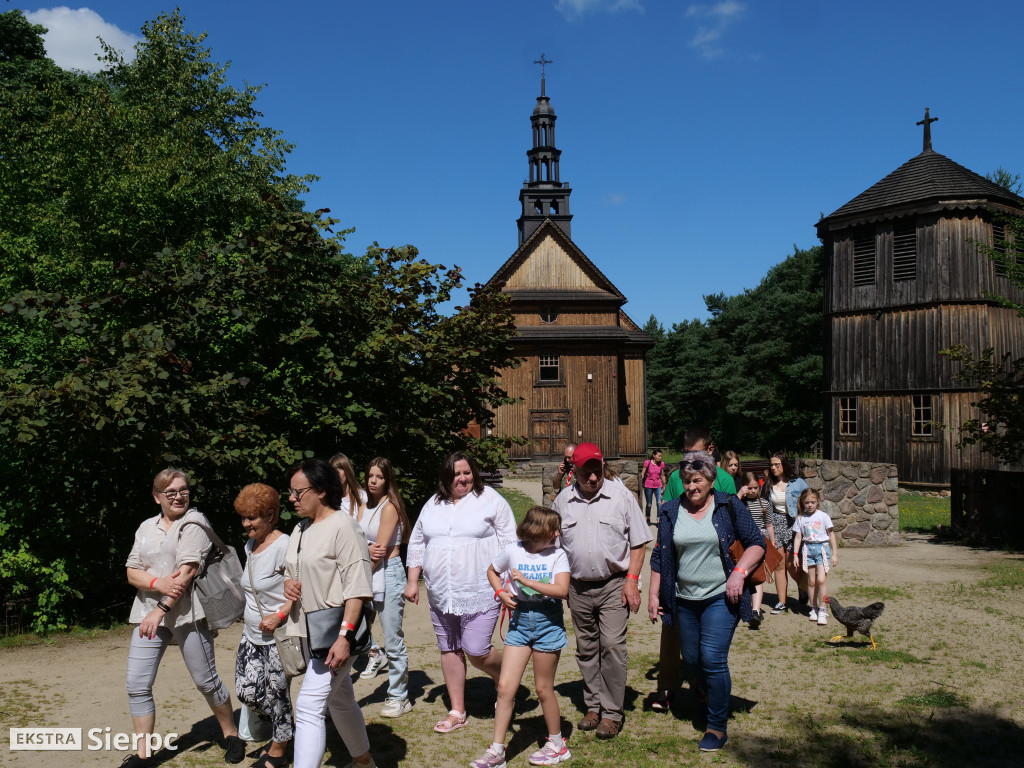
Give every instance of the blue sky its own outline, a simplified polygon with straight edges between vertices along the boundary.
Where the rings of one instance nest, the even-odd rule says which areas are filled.
[[[460,265],[471,282],[485,282],[517,247],[518,194],[526,174],[532,109],[539,91],[541,52],[554,62],[547,69],[547,93],[556,112],[562,178],[572,184],[573,240],[629,298],[625,310],[642,325],[652,313],[665,325],[706,316],[702,295],[750,288],[794,249],[817,244],[814,224],[922,150],[920,121],[927,105],[940,120],[932,126],[934,150],[983,175],[1001,166],[1024,175],[1019,47],[1024,5],[1009,0],[979,3],[776,0],[687,3],[647,0],[466,0],[353,3],[343,0],[238,3],[178,0],[191,31],[208,31],[215,61],[231,62],[231,81],[267,84],[257,103],[267,123],[296,145],[288,170],[321,176],[306,199],[311,208],[328,207],[344,227],[355,227],[348,250],[360,254],[369,243],[416,245],[431,262]],[[85,7],[13,4],[52,30],[47,52],[62,66],[88,67],[97,33],[118,47],[130,47],[143,22],[174,6],[148,0],[94,2]]]

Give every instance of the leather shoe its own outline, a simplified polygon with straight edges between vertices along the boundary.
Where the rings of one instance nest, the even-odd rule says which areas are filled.
[[[601,721],[599,712],[595,711],[589,711],[579,722],[577,728],[582,731],[588,731],[597,729],[599,724]]]
[[[621,723],[612,720],[608,718],[602,718],[596,728],[596,737],[602,739],[611,739],[618,735],[621,725]]]

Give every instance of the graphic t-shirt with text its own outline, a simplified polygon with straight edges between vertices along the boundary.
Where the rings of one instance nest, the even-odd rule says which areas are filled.
[[[498,553],[492,564],[499,574],[516,568],[527,578],[546,584],[553,583],[556,574],[569,572],[568,560],[564,550],[556,546],[547,547],[535,553],[527,552],[520,541],[508,545]],[[509,591],[520,601],[538,601],[555,600],[513,580]]]

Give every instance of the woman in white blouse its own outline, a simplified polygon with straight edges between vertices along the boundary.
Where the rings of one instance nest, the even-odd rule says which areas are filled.
[[[495,490],[485,486],[477,466],[467,455],[457,452],[450,455],[440,466],[437,493],[425,504],[413,529],[408,548],[408,574],[404,597],[418,604],[420,574],[424,576],[431,616],[441,654],[441,665],[452,708],[433,730],[446,734],[465,726],[468,719],[465,706],[466,659],[497,681],[500,670],[501,654],[490,642],[501,609],[486,577],[487,567],[501,548],[516,541],[515,522],[510,506]]]
[[[208,519],[190,504],[191,493],[188,475],[181,470],[169,468],[158,473],[153,482],[152,495],[161,513],[143,522],[136,532],[133,547],[126,563],[128,582],[138,590],[128,620],[139,627],[132,632],[127,669],[127,687],[134,732],[143,737],[137,740],[136,753],[126,756],[122,764],[126,768],[141,768],[152,764],[147,736],[154,732],[156,716],[152,688],[162,655],[172,641],[179,646],[187,669],[212,710],[226,742],[225,761],[238,764],[245,756],[245,742],[240,739],[233,719],[230,695],[215,667],[213,635],[206,625],[204,609],[198,600],[193,601],[190,586],[212,545],[207,535],[199,525],[185,525],[193,521],[209,526]]]

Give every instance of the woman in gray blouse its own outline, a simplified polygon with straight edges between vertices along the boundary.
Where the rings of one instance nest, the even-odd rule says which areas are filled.
[[[248,537],[245,548],[246,562],[242,585],[245,595],[244,628],[236,656],[235,683],[237,697],[273,727],[271,741],[263,751],[253,768],[283,768],[288,762],[286,751],[295,731],[289,686],[274,639],[274,631],[286,621],[293,603],[284,596],[285,557],[289,546],[289,536],[277,529],[280,510],[280,494],[273,488],[260,482],[244,486],[233,503]]]
[[[127,580],[137,591],[129,621],[139,627],[132,632],[127,669],[127,686],[134,733],[142,735],[135,746],[136,752],[125,757],[122,768],[141,768],[152,764],[147,736],[154,732],[156,716],[152,688],[162,655],[173,639],[180,648],[186,665],[197,687],[206,699],[222,731],[226,744],[225,761],[238,764],[245,756],[245,742],[239,738],[233,719],[230,695],[215,668],[213,636],[206,624],[202,604],[191,599],[190,585],[212,544],[201,526],[184,524],[193,520],[209,527],[206,517],[190,506],[189,476],[179,469],[166,469],[157,474],[153,483],[153,498],[160,508],[160,513],[142,523],[136,532],[133,547],[127,561]]]

